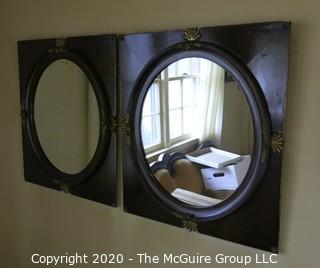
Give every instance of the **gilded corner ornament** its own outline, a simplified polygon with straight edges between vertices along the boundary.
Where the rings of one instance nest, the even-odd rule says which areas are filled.
[[[124,117],[120,118],[119,122],[119,126],[120,130],[122,136],[126,138],[127,145],[131,146],[131,137],[132,131],[130,127],[129,119],[129,115],[127,113]]]
[[[64,38],[57,38],[56,41],[56,47],[59,48],[65,47],[66,43],[66,39]]]
[[[185,228],[191,232],[198,232],[198,221],[193,215],[187,214],[182,214],[178,212],[174,212],[176,213],[173,213],[176,217],[181,219],[182,221],[182,227]]]
[[[48,49],[48,53],[54,53],[58,54],[56,53],[66,52],[66,38],[57,38],[55,41],[55,47],[53,48]]]
[[[198,230],[198,223],[196,221],[188,220],[184,220],[182,221],[183,227],[184,228],[185,228],[189,230],[191,232],[197,232]]]
[[[284,145],[284,136],[282,132],[278,132],[273,134],[271,142],[272,151],[275,153],[281,153],[283,151]]]
[[[65,192],[66,193],[70,193],[70,187],[69,183],[66,182],[61,180],[54,180],[55,183],[59,185],[61,191]]]
[[[199,39],[200,39],[201,35],[200,30],[199,28],[189,28],[185,30],[184,35],[184,39],[191,42],[196,41]]]

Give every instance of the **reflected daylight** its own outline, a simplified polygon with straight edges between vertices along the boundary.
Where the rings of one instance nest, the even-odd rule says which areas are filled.
[[[163,188],[180,201],[196,207],[210,207],[228,198],[238,187],[244,179],[250,164],[254,140],[254,135],[250,110],[244,95],[235,80],[220,66],[208,60],[201,58],[185,58],[171,64],[158,75],[150,87],[144,99],[141,121],[141,135],[146,157],[153,174]]]

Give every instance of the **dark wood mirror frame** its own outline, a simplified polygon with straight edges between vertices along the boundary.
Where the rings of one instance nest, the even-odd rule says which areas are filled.
[[[124,209],[128,212],[191,230],[273,252],[278,252],[279,210],[281,170],[287,84],[290,23],[282,22],[265,23],[193,29],[152,33],[133,34],[120,36],[120,64],[122,99],[122,131],[125,137],[123,145],[124,169]],[[145,159],[145,155],[142,145],[140,130],[140,119],[143,100],[148,88],[161,70],[176,60],[191,56],[209,59],[225,68],[241,86],[253,116],[255,139],[253,159],[244,182],[232,196],[214,207],[198,209],[180,202],[165,191],[153,177]]]
[[[114,120],[116,113],[116,55],[117,37],[113,35],[100,36],[80,37],[23,41],[18,42],[21,97],[21,110],[22,124],[25,179],[30,182],[66,192],[106,204],[116,206],[116,136]],[[43,73],[49,65],[59,59],[69,60],[78,66],[84,72],[92,86],[98,105],[100,124],[99,137],[97,147],[92,159],[84,169],[75,174],[66,174],[54,166],[47,157],[40,143],[37,133],[34,118],[34,103],[38,83]]]
[[[116,151],[117,129],[123,137],[123,178],[124,208],[127,212],[208,235],[273,252],[278,252],[281,171],[284,135],[290,33],[291,25],[286,22],[270,22],[263,23],[181,30],[162,32],[121,35],[107,35],[24,41],[18,42],[20,79],[24,172],[26,181],[110,205],[116,206],[116,178],[117,156]],[[140,134],[140,119],[142,103],[149,86],[158,73],[170,63],[189,56],[202,57],[217,63],[226,69],[240,85],[253,115],[255,141],[253,159],[244,182],[232,196],[214,207],[196,209],[171,197],[154,179],[146,162]],[[48,65],[59,59],[67,59],[79,66],[91,82],[99,106],[100,124],[100,135],[96,152],[93,158],[86,168],[77,174],[71,175],[62,172],[51,164],[41,147],[34,124],[34,98],[38,81]],[[117,112],[116,102],[121,105],[121,112]]]
[[[258,84],[247,69],[233,57],[220,48],[209,44],[194,41],[191,45],[188,43],[178,43],[171,48],[149,65],[146,65],[140,79],[135,86],[129,107],[129,112],[132,116],[134,121],[133,128],[134,138],[132,143],[133,149],[137,163],[144,174],[142,181],[158,198],[168,209],[173,211],[182,218],[186,215],[192,215],[200,221],[207,221],[217,219],[228,215],[240,206],[247,200],[260,184],[263,178],[268,162],[271,137],[269,116],[265,99],[261,90]],[[158,182],[152,175],[146,159],[141,138],[140,127],[142,108],[144,98],[150,86],[158,74],[167,66],[176,61],[188,57],[195,57],[204,58],[216,63],[222,67],[230,74],[231,74],[241,87],[251,109],[254,126],[255,137],[253,157],[248,171],[246,177],[241,185],[231,197],[220,203],[210,208],[197,208],[178,201],[160,186]]]

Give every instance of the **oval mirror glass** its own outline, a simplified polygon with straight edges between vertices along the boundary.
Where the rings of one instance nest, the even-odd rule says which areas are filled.
[[[71,61],[66,59],[59,59],[50,64],[43,73],[38,83],[35,96],[34,105],[34,120],[39,141],[45,154],[49,160],[56,168],[65,173],[70,174],[75,174],[81,172],[89,163],[93,157],[99,140],[99,111],[96,97],[91,84],[87,77],[80,67]]]
[[[254,142],[254,133],[250,109],[245,97],[238,84],[227,71],[218,65],[206,59],[193,57],[182,59],[171,64],[158,75],[149,88],[143,102],[141,118],[141,137],[147,162],[154,177],[164,189],[177,199],[189,205],[197,207],[209,207],[219,203],[229,197],[239,186],[245,177],[250,165]]]

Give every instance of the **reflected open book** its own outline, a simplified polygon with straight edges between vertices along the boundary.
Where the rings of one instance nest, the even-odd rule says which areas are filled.
[[[192,153],[186,155],[186,156],[190,161],[214,168],[219,168],[238,163],[240,160],[241,162],[241,156],[237,154],[232,153],[222,150],[211,147],[207,148],[205,148]]]

